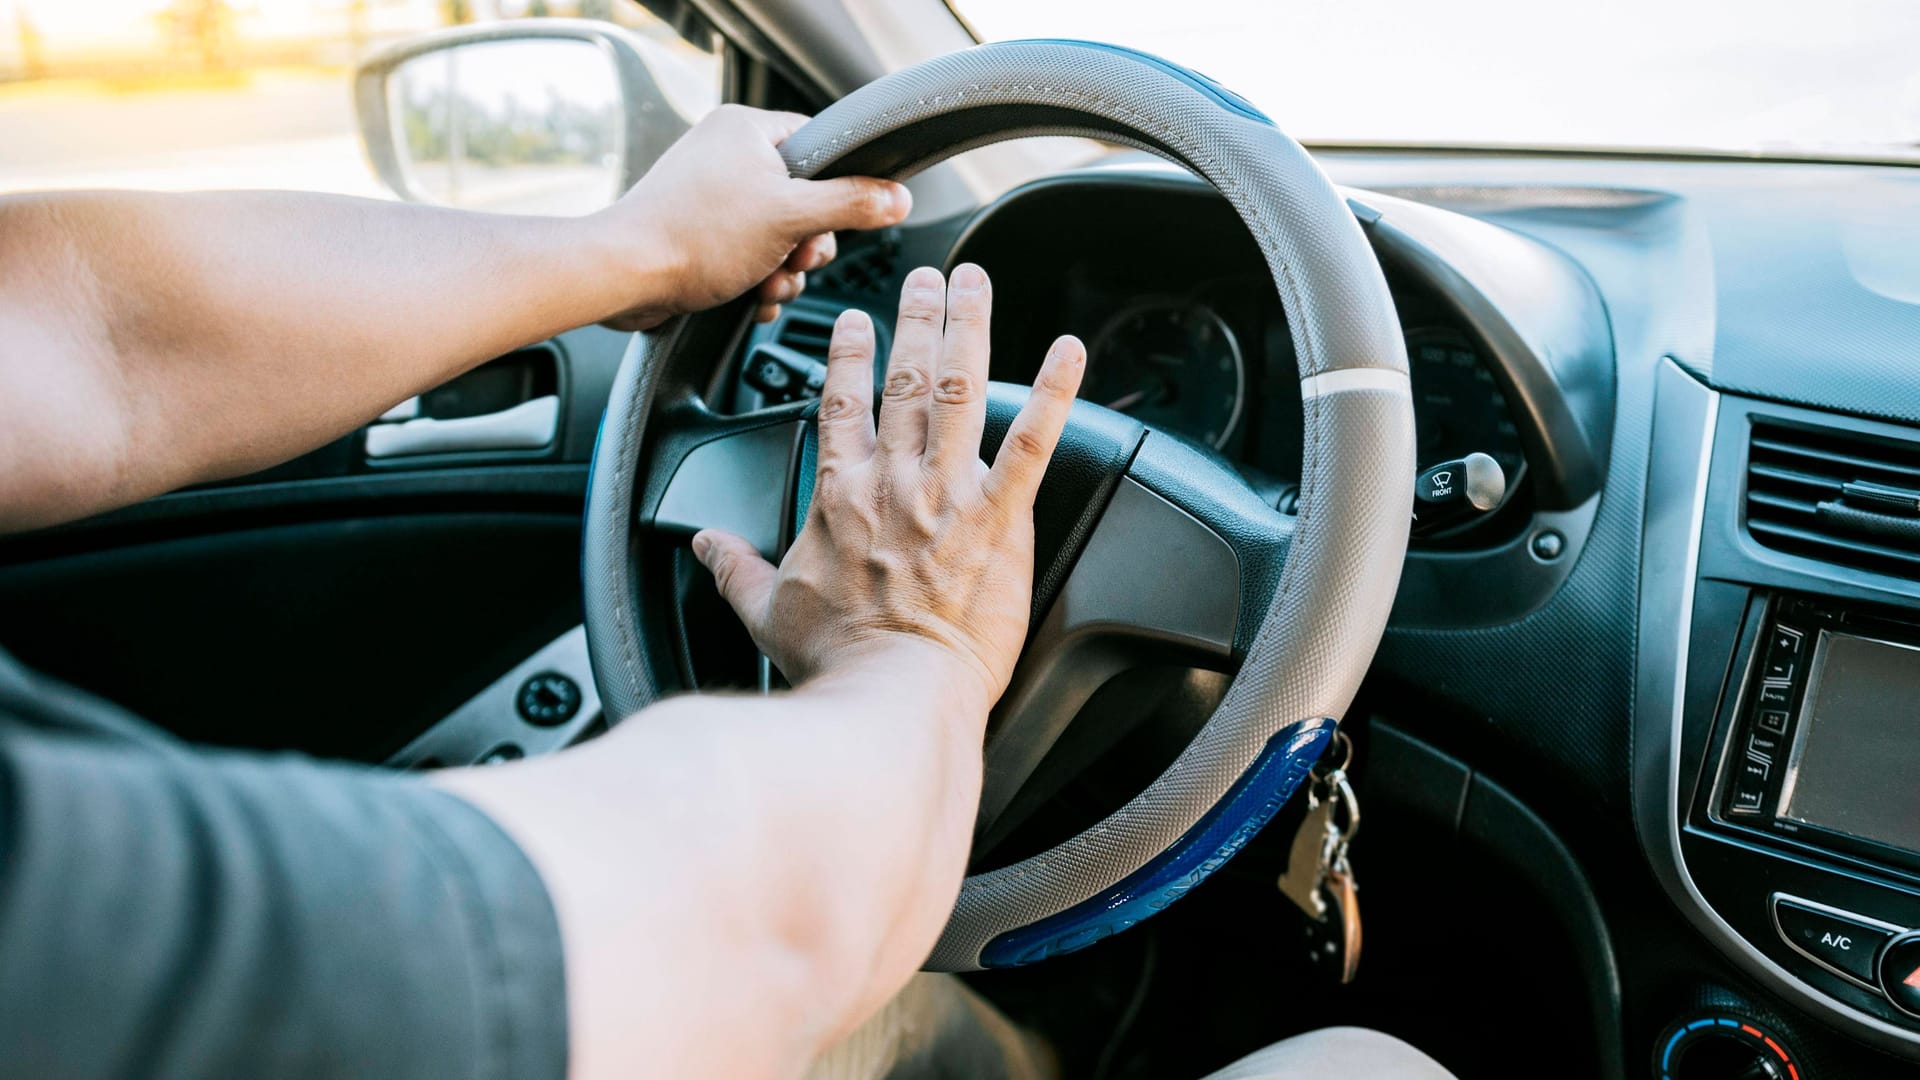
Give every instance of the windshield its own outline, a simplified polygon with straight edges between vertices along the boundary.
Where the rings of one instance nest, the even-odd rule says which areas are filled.
[[[1297,140],[1336,143],[1704,150],[1788,156],[1920,159],[1920,3],[1915,0],[1614,0],[1600,4],[1564,5],[1531,0],[1348,0],[1183,0],[951,0],[984,41],[1050,36],[1098,39],[1145,50],[1197,70],[1251,99]]]

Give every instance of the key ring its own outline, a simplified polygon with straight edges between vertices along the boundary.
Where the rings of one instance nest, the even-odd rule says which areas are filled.
[[[1308,793],[1309,809],[1316,808],[1324,801],[1333,800],[1345,809],[1347,820],[1344,828],[1337,825],[1332,854],[1335,863],[1344,861],[1345,852],[1359,823],[1359,805],[1346,773],[1353,760],[1354,752],[1352,741],[1345,731],[1335,731],[1331,745],[1321,759],[1313,768]],[[1332,767],[1327,767],[1328,761],[1337,761]]]
[[[1331,745],[1312,769],[1312,777],[1316,785],[1324,785],[1329,793],[1344,775],[1353,758],[1353,744],[1346,732],[1337,730],[1332,737]],[[1328,762],[1337,758],[1338,764],[1328,768]]]
[[[1353,758],[1352,742],[1345,732],[1336,730],[1329,747],[1322,757],[1311,769],[1306,787],[1306,802],[1310,811],[1318,807],[1324,801],[1336,797],[1345,781],[1345,772]],[[1338,764],[1330,768],[1326,767],[1328,761],[1337,759]]]

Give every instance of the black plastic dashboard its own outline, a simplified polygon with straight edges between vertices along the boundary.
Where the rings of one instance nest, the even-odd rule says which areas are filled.
[[[1829,803],[1852,800],[1855,817],[1826,809],[1812,817],[1782,787],[1805,770],[1807,731],[1847,713],[1814,704],[1829,638],[1910,639],[1899,627],[1915,618],[1918,552],[1897,495],[1885,511],[1869,500],[1880,489],[1914,489],[1920,430],[1871,418],[1912,419],[1920,402],[1920,309],[1912,286],[1920,261],[1888,257],[1900,224],[1870,234],[1920,192],[1920,175],[1905,168],[1605,159],[1354,155],[1343,178],[1383,187],[1515,228],[1564,250],[1593,275],[1605,298],[1618,354],[1618,408],[1611,471],[1586,559],[1557,597],[1525,624],[1443,637],[1390,631],[1380,664],[1404,679],[1447,679],[1438,697],[1487,715],[1530,767],[1582,783],[1603,806],[1629,795],[1638,848],[1666,897],[1722,960],[1739,972],[1716,977],[1771,1000],[1774,1017],[1810,1017],[1867,1045],[1920,1058],[1920,1035],[1902,980],[1911,977],[1900,933],[1914,924],[1919,895],[1909,857],[1845,833],[1887,832],[1862,813],[1867,798],[1900,806],[1857,754],[1891,775],[1920,775],[1916,716],[1887,705],[1895,690],[1859,681],[1851,688],[1893,710],[1856,755],[1855,773],[1823,778]],[[1837,1048],[1818,1071],[1833,1076],[1910,1075],[1910,1066]],[[1462,674],[1503,654],[1517,659],[1496,677]],[[1920,673],[1892,646],[1878,646],[1905,679]],[[1651,933],[1661,912],[1634,913],[1635,927]],[[1798,633],[1807,652],[1781,650]],[[1602,813],[1594,820],[1617,824],[1626,814]]]
[[[989,268],[1003,294],[1018,300],[1003,306],[994,330],[995,378],[1029,383],[1050,341],[1060,333],[1078,334],[1089,346],[1088,386],[1082,395],[1205,445],[1267,476],[1295,482],[1301,457],[1300,394],[1292,334],[1257,249],[1224,202],[1205,187],[1177,180],[1166,184],[1127,173],[1097,172],[1050,179],[1018,190],[972,219],[948,256],[949,265],[971,260]],[[1419,467],[1479,451],[1494,457],[1506,472],[1509,496],[1527,492],[1523,441],[1486,346],[1430,287],[1402,270],[1390,282],[1408,340],[1419,432]],[[1147,228],[1112,228],[1114,222],[1151,222]],[[1484,519],[1472,531],[1487,533]]]

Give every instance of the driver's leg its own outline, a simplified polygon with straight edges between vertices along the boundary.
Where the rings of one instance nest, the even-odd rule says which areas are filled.
[[[1313,1031],[1281,1041],[1204,1078],[1208,1080],[1349,1080],[1454,1080],[1451,1073],[1418,1049],[1390,1035],[1359,1027],[1336,1027]]]
[[[937,1080],[1053,1080],[1059,1074],[1052,1054],[1043,1041],[1021,1029],[953,975],[919,973],[905,989],[858,1029],[815,1061],[805,1080]]]

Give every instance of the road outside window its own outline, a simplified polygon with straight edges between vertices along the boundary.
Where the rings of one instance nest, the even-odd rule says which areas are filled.
[[[454,24],[544,15],[603,19],[622,25],[661,47],[684,74],[683,96],[703,112],[720,98],[721,60],[713,43],[691,41],[630,0],[89,0],[0,0],[0,193],[67,188],[210,189],[293,189],[388,198],[359,145],[351,95],[351,74],[359,60],[393,41]],[[487,122],[478,142],[459,142],[460,161],[442,165],[438,183],[467,186],[463,206],[524,212],[571,213],[605,202],[604,193],[582,194],[597,183],[596,158],[616,139],[594,97],[606,90],[583,77],[564,86],[543,87],[546,96],[488,94],[484,66],[461,79]],[[448,132],[432,109],[422,108],[414,151],[446,157]],[[486,156],[510,144],[521,154],[538,144],[545,170],[491,171]]]

